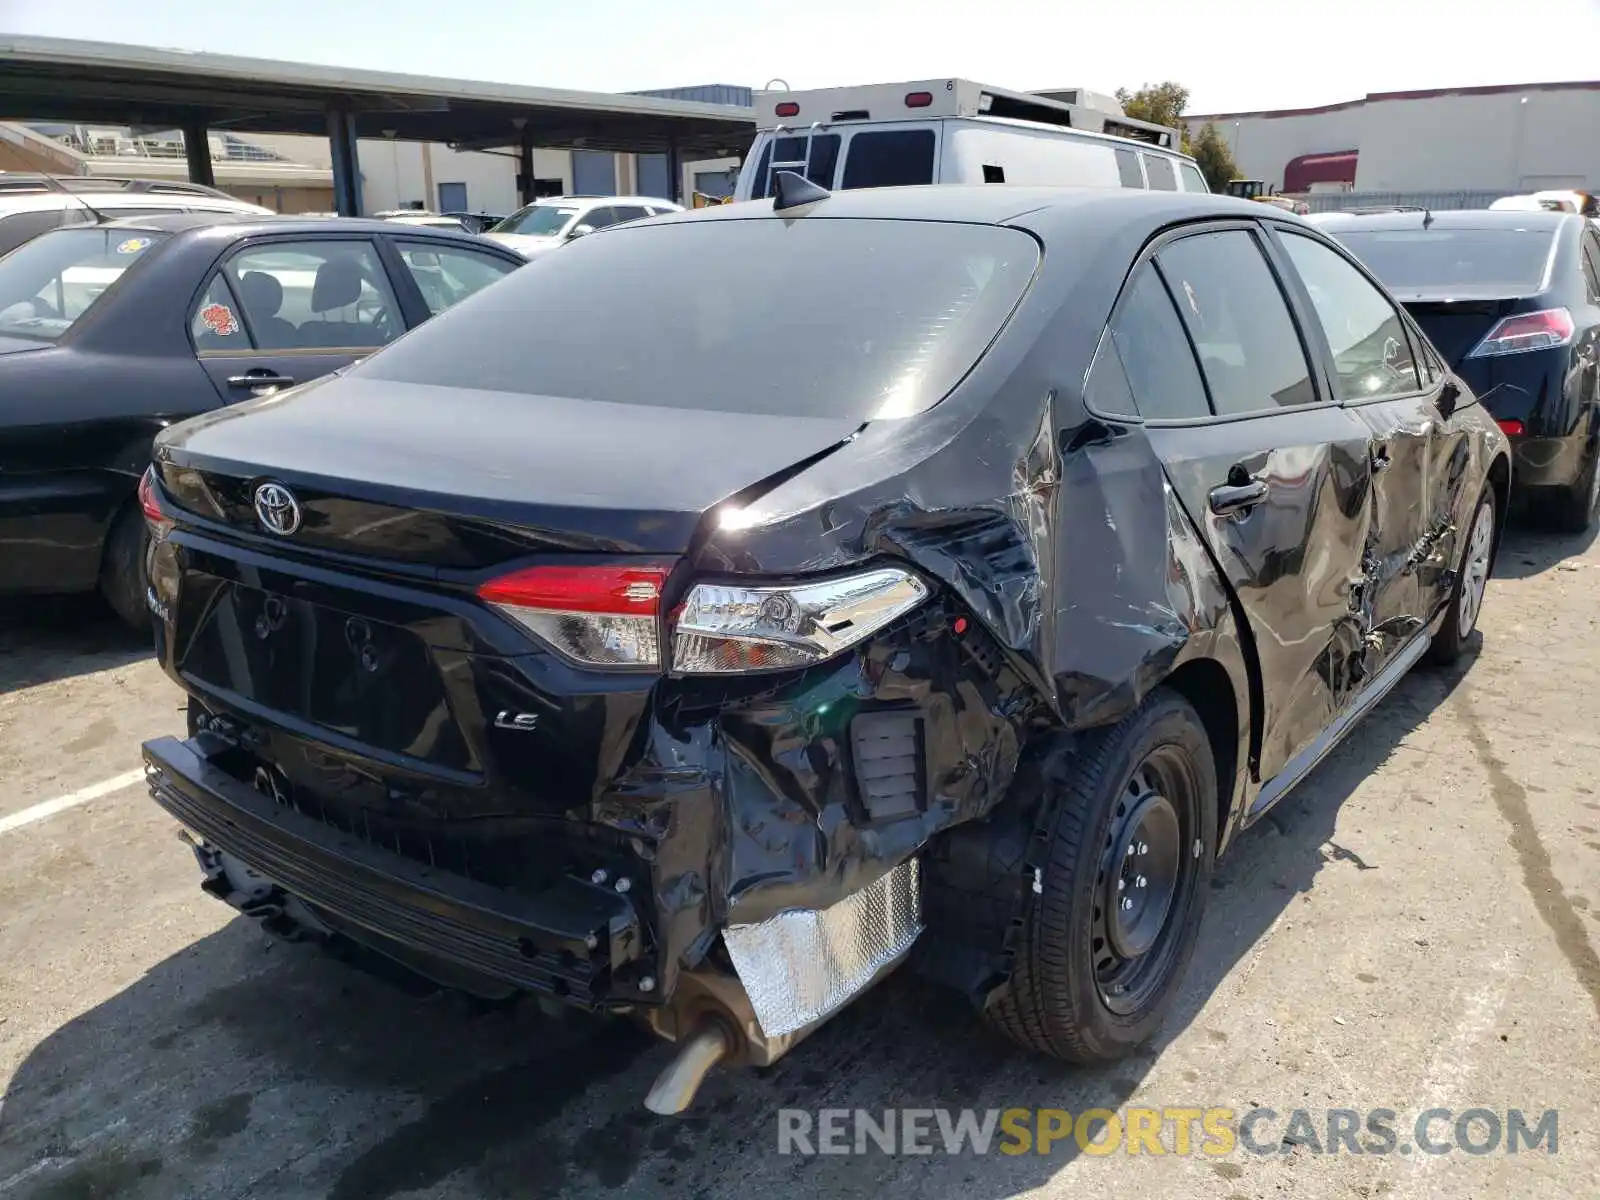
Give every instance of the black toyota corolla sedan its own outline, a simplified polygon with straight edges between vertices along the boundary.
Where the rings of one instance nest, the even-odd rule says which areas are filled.
[[[1600,340],[1600,237],[1593,222],[1571,213],[1503,211],[1439,212],[1405,210],[1383,213],[1325,215],[1316,223],[1355,253],[1401,301],[1511,439],[1518,491],[1537,512],[1570,531],[1588,529],[1600,509],[1600,414],[1597,410],[1597,344]]]
[[[148,624],[143,570],[145,524],[135,494],[155,432],[173,422],[275,388],[306,381],[346,366],[522,264],[522,257],[464,233],[360,221],[334,221],[191,213],[130,218],[48,232],[0,259],[0,593],[65,593],[98,589],[124,618],[144,629]]]
[[[345,374],[197,418],[160,435],[151,483],[152,591],[166,670],[190,693],[190,737],[145,744],[152,794],[190,833],[209,891],[278,929],[377,950],[443,982],[495,997],[528,991],[638,1018],[683,1047],[647,1102],[659,1112],[681,1109],[713,1062],[766,1064],[902,960],[957,988],[1025,1047],[1077,1061],[1126,1056],[1156,1033],[1190,958],[1215,856],[1284,795],[1418,660],[1455,658],[1474,635],[1511,478],[1506,438],[1404,314],[1346,253],[1295,216],[1227,197],[992,187],[888,189],[833,195],[786,175],[778,197],[607,229],[483,292]]]

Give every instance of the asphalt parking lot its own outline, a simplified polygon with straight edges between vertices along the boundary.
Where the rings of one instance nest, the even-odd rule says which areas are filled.
[[[1593,1196],[1600,1149],[1600,745],[1593,699],[1600,654],[1600,550],[1589,541],[1512,530],[1483,617],[1485,649],[1459,672],[1415,672],[1317,773],[1223,860],[1181,1008],[1151,1054],[1102,1071],[1069,1068],[1015,1054],[953,1002],[912,980],[893,979],[764,1074],[715,1074],[685,1118],[651,1118],[640,1101],[667,1052],[628,1028],[405,991],[304,947],[277,944],[198,890],[191,855],[131,775],[140,739],[181,729],[180,694],[155,668],[142,644],[90,605],[35,604],[0,611],[0,1174],[0,1197],[489,1197],[797,1194],[944,1197],[1528,1197]],[[1064,1140],[1048,1155],[778,1155],[778,1108],[1122,1108],[1134,1106],[1396,1109],[1402,1121],[1424,1108],[1559,1111],[1557,1153],[1327,1155],[1291,1138],[1264,1155],[1093,1155]],[[6,820],[64,796],[75,801],[27,825]]]

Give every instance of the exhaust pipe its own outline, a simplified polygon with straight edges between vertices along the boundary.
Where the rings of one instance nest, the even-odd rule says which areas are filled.
[[[645,1107],[652,1113],[665,1116],[680,1114],[690,1107],[707,1074],[719,1062],[730,1055],[733,1048],[732,1041],[718,1020],[708,1018],[680,1045],[674,1058],[656,1079],[645,1099]]]

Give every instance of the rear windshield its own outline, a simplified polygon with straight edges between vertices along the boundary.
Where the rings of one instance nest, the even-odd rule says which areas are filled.
[[[558,236],[579,212],[577,207],[566,207],[549,204],[537,204],[527,206],[493,226],[490,232],[531,236]]]
[[[1397,291],[1426,291],[1457,286],[1508,288],[1508,294],[1524,294],[1541,288],[1555,233],[1547,229],[1507,228],[1339,231],[1335,235],[1391,289]]]
[[[58,339],[89,310],[122,274],[150,254],[169,235],[146,230],[96,226],[57,230],[39,236],[0,259],[0,335],[50,341]]]
[[[609,230],[579,241],[452,308],[356,369],[368,378],[649,406],[791,416],[864,419],[909,415],[940,401],[982,355],[1024,293],[1040,258],[1036,242],[1022,231],[992,226],[929,222],[819,219],[708,220]]]

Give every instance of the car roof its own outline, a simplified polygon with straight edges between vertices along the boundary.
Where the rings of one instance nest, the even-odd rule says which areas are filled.
[[[396,232],[396,221],[371,218],[276,216],[216,211],[198,211],[118,218],[106,223],[117,228],[134,228],[175,234],[197,229],[226,229],[234,238],[266,234],[325,233],[331,229],[354,234],[384,233],[393,236]],[[404,236],[435,236],[463,241],[476,246],[484,245],[483,239],[446,227],[406,225]]]
[[[813,215],[833,219],[890,219],[1043,226],[1068,217],[1101,227],[1138,223],[1162,224],[1187,218],[1221,218],[1268,219],[1305,224],[1304,219],[1286,211],[1223,195],[1137,189],[1010,185],[960,185],[940,184],[837,191],[808,209],[797,209],[785,216]],[[753,200],[664,215],[649,221],[650,226],[704,220],[739,220],[774,216],[771,200]]]
[[[1434,211],[1401,209],[1392,211],[1356,214],[1333,212],[1319,215],[1316,224],[1329,233],[1363,230],[1454,229],[1560,229],[1567,222],[1584,219],[1574,213],[1527,210],[1466,210]]]

